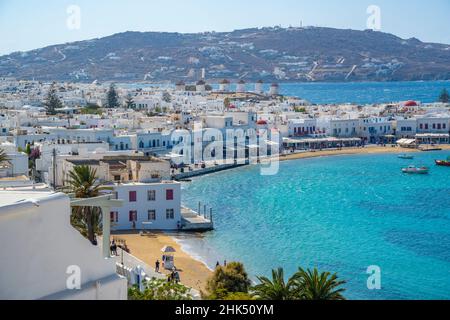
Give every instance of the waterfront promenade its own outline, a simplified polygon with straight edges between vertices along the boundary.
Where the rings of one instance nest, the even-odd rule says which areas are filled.
[[[392,147],[391,145],[383,146],[373,145],[369,145],[362,148],[347,148],[327,150],[309,150],[293,153],[281,154],[278,159],[281,161],[295,160],[299,159],[320,157],[329,156],[347,155],[370,154],[381,154],[385,153],[392,154],[396,154],[413,153],[422,152],[422,150],[409,148],[403,148],[396,146]],[[438,147],[444,150],[450,150],[450,145],[439,145]]]

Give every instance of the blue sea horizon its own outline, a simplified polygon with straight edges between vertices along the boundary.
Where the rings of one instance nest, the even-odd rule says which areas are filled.
[[[424,103],[428,103],[437,102],[440,94],[443,89],[450,90],[450,80],[444,80],[440,81],[409,81],[387,82],[307,82],[280,83],[280,94],[300,98],[315,104],[344,104],[348,103],[359,104],[370,104],[387,103],[411,100],[415,100]],[[121,84],[121,86],[139,88],[157,86],[174,88],[174,84]],[[254,83],[249,83],[245,86],[248,91],[254,90]],[[264,91],[268,91],[270,84],[266,82],[263,86]],[[213,84],[212,87],[218,90],[218,84]],[[235,90],[236,85],[231,85],[231,90]]]

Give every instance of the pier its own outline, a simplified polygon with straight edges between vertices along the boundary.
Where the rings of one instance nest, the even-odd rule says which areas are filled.
[[[249,164],[248,163],[248,162],[244,163],[240,163],[242,164],[235,163],[221,164],[209,166],[204,167],[206,168],[201,168],[197,169],[197,168],[189,170],[190,171],[178,173],[173,175],[172,178],[177,181],[189,179],[190,178],[204,175],[218,172],[230,169],[241,167]]]
[[[181,214],[182,218],[181,225],[181,231],[209,231],[214,230],[212,211],[212,208],[210,208],[208,214],[207,211],[206,206],[204,206],[204,212],[202,215],[200,211],[201,204],[199,202],[199,211],[197,212],[193,210],[186,207],[181,206]]]

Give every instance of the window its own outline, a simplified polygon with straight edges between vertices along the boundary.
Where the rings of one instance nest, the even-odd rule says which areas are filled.
[[[137,220],[137,211],[129,211],[129,221],[132,222],[136,222]]]
[[[130,191],[129,194],[129,202],[136,202],[137,200],[137,192],[135,191]]]
[[[118,192],[114,191],[112,193],[112,199],[116,199],[117,201],[118,197]]]
[[[174,218],[174,209],[166,209],[166,219],[169,220],[173,220]]]
[[[114,175],[114,181],[121,181],[121,176],[119,175]]]
[[[167,189],[166,192],[166,200],[173,200],[174,198],[173,190],[171,189]]]
[[[118,221],[118,212],[114,211],[116,212],[110,212],[110,219],[111,223],[117,223]]]
[[[148,190],[148,201],[156,201],[156,191],[154,190]]]
[[[156,210],[148,210],[148,221],[155,221],[156,219]]]

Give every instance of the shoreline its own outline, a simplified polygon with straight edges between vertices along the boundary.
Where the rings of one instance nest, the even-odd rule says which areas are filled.
[[[284,155],[279,155],[279,161],[286,161],[302,159],[307,159],[321,157],[325,157],[343,155],[358,155],[381,154],[394,154],[415,153],[426,152],[419,149],[413,149],[397,147],[385,146],[387,147],[377,146],[367,146],[363,148],[343,148],[343,149],[309,151]],[[443,151],[450,150],[450,145],[436,145],[436,147],[441,148]]]

